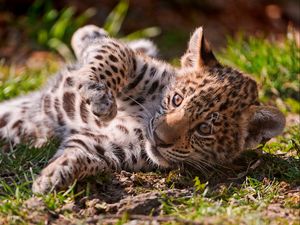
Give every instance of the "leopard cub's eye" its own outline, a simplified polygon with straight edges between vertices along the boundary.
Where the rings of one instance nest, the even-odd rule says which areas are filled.
[[[172,103],[174,107],[179,107],[181,104],[183,100],[183,97],[181,96],[177,93],[176,92],[172,99]]]
[[[204,123],[199,124],[197,128],[197,132],[198,130],[199,134],[204,135],[210,135],[212,130],[211,129],[211,125],[208,125],[210,124],[204,122]]]

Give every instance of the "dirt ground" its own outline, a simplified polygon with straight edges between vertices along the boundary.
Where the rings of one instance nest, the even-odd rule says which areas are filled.
[[[43,220],[47,224],[117,224],[117,222],[124,221],[120,224],[158,224],[174,222],[176,224],[216,224],[217,221],[215,217],[206,216],[205,221],[199,222],[191,220],[187,220],[163,214],[163,207],[164,203],[172,198],[173,204],[180,204],[180,199],[189,200],[204,190],[197,190],[193,178],[196,173],[192,174],[187,174],[178,170],[176,171],[170,171],[147,173],[131,173],[123,171],[104,176],[100,176],[96,179],[86,180],[76,185],[75,193],[82,193],[86,194],[88,188],[89,195],[84,197],[81,195],[57,208],[53,211],[48,208],[42,198],[34,196],[25,201],[21,209],[28,213],[26,221],[33,224],[37,224]],[[258,174],[264,177],[264,165],[265,161],[255,153],[253,157],[240,158],[238,165],[236,162],[234,169],[226,168],[220,168],[207,173],[205,177],[201,177],[201,181],[209,180],[209,192],[214,196],[222,195],[225,189],[233,187],[240,188],[244,181],[246,176],[252,176],[257,178]],[[284,201],[285,195],[273,200],[263,212],[266,218],[276,218],[280,217],[289,218],[295,220],[299,211],[284,207]],[[287,182],[283,180],[279,183],[279,190],[290,198],[299,203],[299,185]],[[263,185],[272,185],[272,180],[263,177]],[[228,219],[229,225],[233,222]],[[276,160],[283,160],[279,158]]]

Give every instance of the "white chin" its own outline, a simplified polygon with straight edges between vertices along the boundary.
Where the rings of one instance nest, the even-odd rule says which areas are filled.
[[[147,155],[148,155],[152,162],[156,164],[160,167],[165,168],[169,168],[170,166],[170,165],[167,160],[163,158],[163,156],[159,153],[157,149],[153,150],[150,142],[149,142],[145,145],[149,145],[150,146],[146,146]]]

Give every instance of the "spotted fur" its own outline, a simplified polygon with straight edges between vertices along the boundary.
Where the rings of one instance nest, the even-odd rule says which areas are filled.
[[[117,171],[122,169],[133,171],[150,170],[154,168],[170,168],[188,164],[199,170],[203,165],[230,163],[242,150],[254,147],[280,133],[283,129],[285,122],[283,115],[276,108],[261,106],[258,101],[256,82],[249,77],[231,68],[221,65],[215,58],[203,36],[202,28],[198,28],[191,37],[187,51],[182,58],[181,68],[175,68],[168,64],[153,58],[154,49],[146,50],[140,43],[128,44],[109,38],[105,31],[95,26],[87,26],[77,30],[72,39],[72,46],[78,59],[77,63],[64,69],[42,90],[27,96],[0,103],[0,137],[13,145],[23,142],[30,142],[36,146],[41,146],[49,139],[55,137],[61,140],[59,149],[48,165],[34,182],[33,192],[44,193],[51,190],[68,186],[75,180],[112,170]]]

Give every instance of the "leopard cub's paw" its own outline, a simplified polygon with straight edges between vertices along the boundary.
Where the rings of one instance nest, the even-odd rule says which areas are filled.
[[[32,189],[33,193],[38,194],[44,194],[51,191],[51,190],[53,186],[51,180],[51,178],[47,176],[39,176],[34,182],[32,186]]]
[[[110,89],[106,87],[106,85],[99,83],[91,83],[93,82],[86,84],[82,89],[82,95],[83,97],[91,108],[91,110],[95,116],[97,116],[100,120],[104,121],[108,121],[112,119],[116,116],[117,112],[117,107],[115,99]]]
[[[39,194],[43,194],[48,193],[54,190],[58,190],[67,186],[69,181],[65,176],[65,171],[63,171],[63,167],[60,167],[56,164],[53,164],[53,163],[48,166],[42,170],[41,174],[35,179],[33,183],[32,188],[33,193]]]
[[[99,39],[103,38],[108,37],[108,33],[105,30],[94,25],[87,25],[78,29],[73,35],[71,40],[71,44],[77,58],[80,57],[81,54],[84,49],[89,42],[95,39]]]

